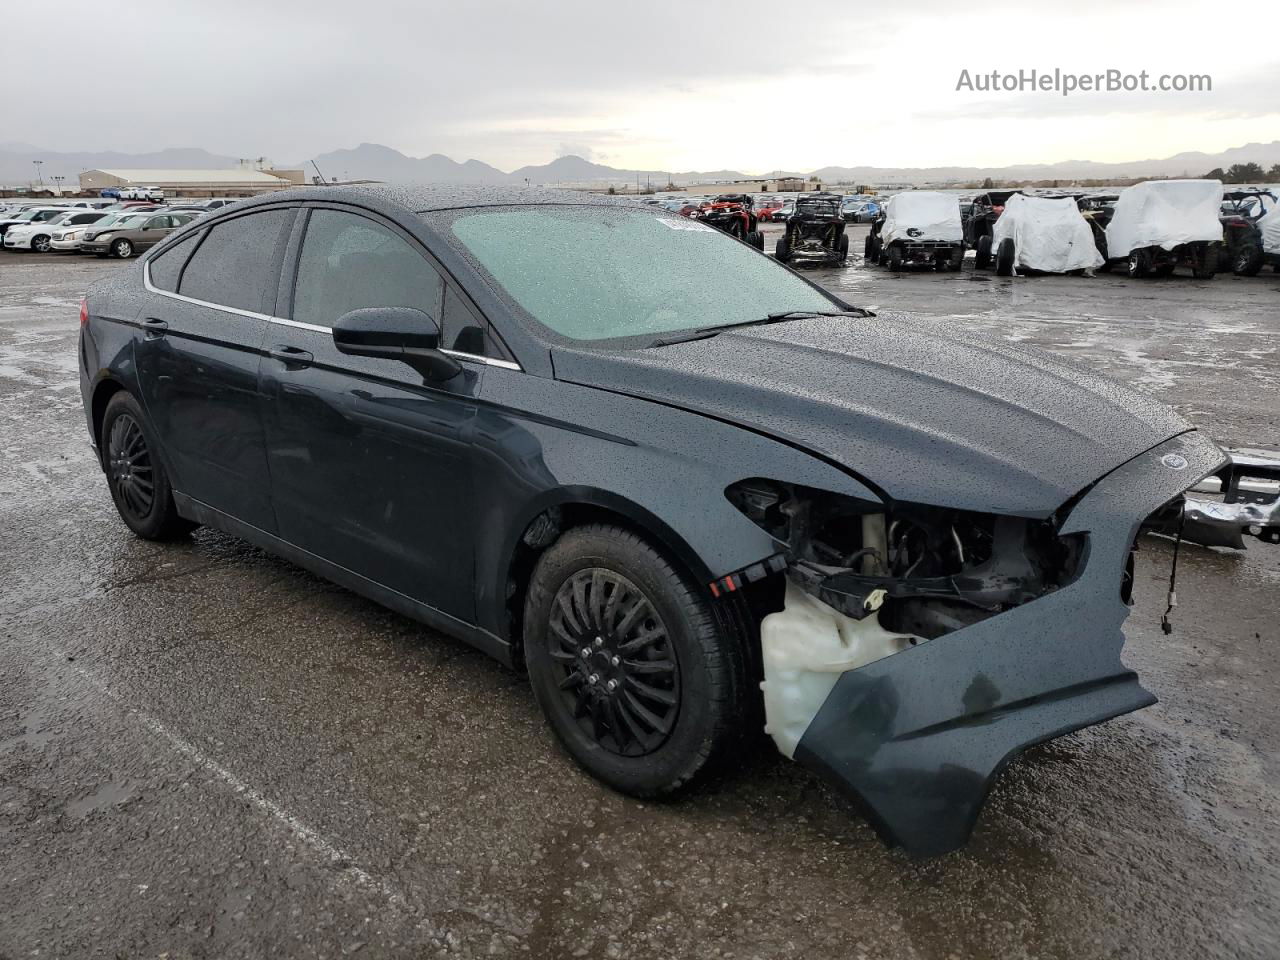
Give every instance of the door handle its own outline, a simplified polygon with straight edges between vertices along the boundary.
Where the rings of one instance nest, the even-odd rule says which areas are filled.
[[[288,366],[300,367],[309,365],[313,359],[313,354],[308,351],[285,345],[274,345],[268,351],[268,355],[275,359],[280,360]]]
[[[145,339],[155,339],[165,336],[168,330],[168,323],[162,320],[154,318],[145,318],[142,324],[144,331]]]

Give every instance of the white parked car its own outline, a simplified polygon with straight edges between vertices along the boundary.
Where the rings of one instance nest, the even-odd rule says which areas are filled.
[[[160,201],[165,198],[164,190],[150,186],[134,186],[136,187],[121,188],[119,192],[119,200],[143,200]]]
[[[12,214],[8,218],[0,219],[0,236],[6,236],[8,232],[12,228],[29,224],[46,222],[67,213],[68,208],[61,206],[31,206]]]
[[[48,252],[51,248],[51,242],[54,234],[68,228],[85,225],[99,221],[104,215],[101,211],[78,208],[63,209],[66,211],[48,220],[11,226],[5,233],[3,244],[6,249],[25,249],[37,252]]]
[[[75,251],[79,249],[86,227],[91,224],[102,226],[119,218],[121,214],[98,210],[87,211],[80,215],[65,219],[52,230],[47,248],[52,251]]]

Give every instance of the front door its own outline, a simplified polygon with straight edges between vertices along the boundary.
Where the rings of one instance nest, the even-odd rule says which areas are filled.
[[[417,243],[391,224],[353,211],[318,207],[310,211],[300,247],[288,325],[272,324],[261,369],[263,414],[273,501],[282,539],[394,591],[468,622],[473,621],[473,539],[477,534],[471,518],[470,437],[475,415],[474,398],[483,366],[469,366],[447,383],[425,382],[422,375],[398,360],[347,356],[336,351],[331,332],[332,323],[349,310],[378,306],[410,306],[440,321],[443,280]]]

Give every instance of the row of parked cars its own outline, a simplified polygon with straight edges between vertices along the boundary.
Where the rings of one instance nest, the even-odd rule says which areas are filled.
[[[644,198],[641,203],[659,206],[687,217],[696,217],[704,214],[709,209],[733,199],[750,208],[758,222],[786,223],[795,213],[799,197],[753,196],[746,194],[722,194],[715,196],[699,196],[665,199]],[[848,223],[872,222],[880,213],[880,201],[866,194],[841,195],[823,194],[824,197],[835,197],[839,206],[839,216]]]
[[[741,194],[646,201],[708,224],[764,250],[760,222],[786,222],[786,232],[776,241],[775,256],[786,263],[841,263],[847,258],[849,244],[845,224],[869,218],[873,226],[864,243],[864,259],[897,271],[911,264],[958,272],[971,249],[976,268],[1011,277],[1019,273],[1091,273],[1120,267],[1133,277],[1166,276],[1183,266],[1201,280],[1225,270],[1251,277],[1269,264],[1280,272],[1280,205],[1276,192],[1262,188],[1226,192],[1218,180],[1160,180],[1140,183],[1116,193],[1066,193],[1033,195],[1017,190],[990,191],[970,198],[921,189],[899,193],[884,202],[867,197],[817,193],[784,200]]]
[[[891,196],[865,241],[864,258],[898,271],[910,263],[958,271],[968,249],[975,251],[975,267],[1009,277],[1021,273],[1083,273],[1123,268],[1131,277],[1168,276],[1182,266],[1199,279],[1210,279],[1222,270],[1252,277],[1268,264],[1280,273],[1280,203],[1275,192],[1259,189],[1226,192],[1218,180],[1160,180],[1139,183],[1113,194],[1070,193],[1037,197],[1013,190],[993,191],[957,203],[954,195],[930,191],[911,191]]]
[[[5,250],[41,252],[77,252],[127,259],[153,246],[174,230],[196,218],[234,201],[228,197],[190,203],[165,205],[140,200],[82,201],[60,204],[22,203],[0,208],[0,239]]]

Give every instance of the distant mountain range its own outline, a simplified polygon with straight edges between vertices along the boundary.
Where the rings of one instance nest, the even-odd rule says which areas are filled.
[[[435,183],[509,184],[634,184],[638,181],[660,188],[669,180],[678,184],[786,176],[810,176],[827,183],[911,183],[979,180],[986,177],[1004,181],[1019,181],[1127,178],[1147,176],[1199,176],[1212,169],[1252,161],[1267,169],[1280,162],[1280,140],[1269,143],[1252,143],[1218,153],[1186,152],[1168,158],[1109,163],[1073,159],[1049,164],[1022,164],[1000,167],[923,167],[829,166],[808,173],[781,171],[750,175],[734,170],[694,171],[631,170],[612,167],[569,154],[542,165],[525,166],[508,173],[475,159],[460,163],[440,154],[412,158],[390,147],[370,143],[322,154],[309,161],[284,165],[314,173],[313,161],[326,178]],[[40,174],[47,183],[61,175],[68,186],[74,185],[81,171],[98,168],[228,169],[237,165],[238,159],[195,148],[173,148],[149,153],[91,152],[54,152],[24,143],[0,143],[0,184],[27,184],[36,178],[35,160],[41,160]]]

